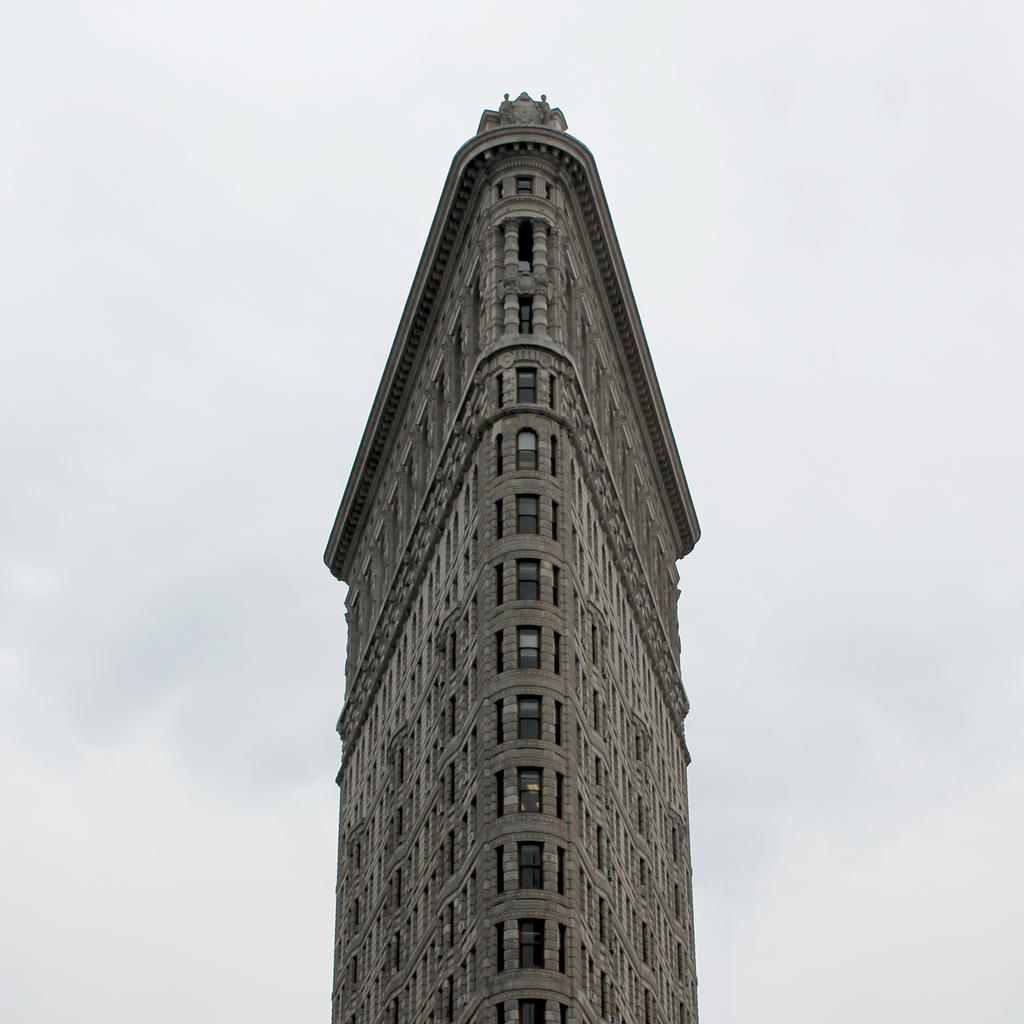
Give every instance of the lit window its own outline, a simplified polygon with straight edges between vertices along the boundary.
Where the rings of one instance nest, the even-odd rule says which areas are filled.
[[[538,768],[518,768],[519,812],[542,813],[542,770]]]

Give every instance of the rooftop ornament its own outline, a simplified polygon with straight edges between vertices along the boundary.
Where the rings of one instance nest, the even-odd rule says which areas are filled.
[[[502,127],[534,125],[561,131],[567,131],[567,123],[561,110],[557,108],[552,109],[547,102],[546,95],[542,94],[540,101],[534,101],[525,90],[513,101],[509,99],[509,93],[504,94],[504,99],[497,110],[484,110],[478,128],[477,134]]]

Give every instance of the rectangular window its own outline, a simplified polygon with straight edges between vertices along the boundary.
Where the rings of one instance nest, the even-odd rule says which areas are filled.
[[[503,373],[499,372],[496,376],[496,389],[497,407],[502,408],[504,404],[503,383]]]
[[[503,563],[498,563],[495,567],[495,601],[496,605],[501,605],[503,601],[504,582],[503,581]]]
[[[529,999],[525,1000],[519,1000],[519,1024],[545,1024],[546,1001],[541,999]]]
[[[552,603],[556,606],[560,606],[560,568],[557,566],[552,566]]]
[[[549,405],[551,409],[555,409],[556,405],[556,376],[553,374],[549,374]]]
[[[520,963],[520,968],[544,968],[544,921],[540,919],[519,919]],[[539,1017],[537,1024],[542,1024],[544,1017]]]
[[[553,635],[553,670],[556,675],[560,675],[560,648],[561,636],[557,631]]]
[[[501,539],[503,535],[503,502],[501,498],[495,501],[495,533],[496,539]]]
[[[503,707],[503,699],[498,698],[495,702],[496,724],[496,743],[500,744],[504,742]]]
[[[496,672],[501,672],[504,670],[503,661],[503,631],[499,630],[495,632],[496,664]]]
[[[495,775],[496,814],[496,817],[502,817],[504,812],[504,771],[497,771]]]
[[[495,865],[496,877],[495,890],[498,895],[504,893],[504,851],[503,846],[498,845],[495,849]]]
[[[518,739],[541,739],[541,696],[521,696],[517,698],[518,712]]]
[[[518,807],[520,812],[542,813],[542,768],[518,768],[518,783],[519,803]]]
[[[554,740],[555,744],[560,746],[562,743],[562,706],[561,702],[556,701],[554,705]]]
[[[526,888],[543,889],[543,844],[534,842],[522,842],[518,844],[519,864],[519,888]]]
[[[533,309],[533,301],[532,296],[519,296],[519,334],[533,334],[533,329],[532,315]]]
[[[516,373],[517,395],[517,402],[522,403],[536,403],[536,371],[532,369],[518,369]]]
[[[550,440],[550,472],[552,476],[557,476],[557,456],[558,440],[555,435],[551,435]]]
[[[564,974],[566,971],[566,925],[558,924],[558,970]]]
[[[534,180],[532,176],[516,176],[516,194],[532,194],[533,190],[533,182]]]
[[[532,222],[527,219],[519,222],[518,233],[518,268],[521,273],[530,273],[533,269],[533,258],[534,238]]]
[[[517,599],[539,600],[539,561],[531,559],[519,559],[516,564],[517,580]]]
[[[565,889],[565,849],[561,847],[557,847],[557,892],[564,895]]]
[[[503,1001],[495,1005],[495,1024],[505,1024],[505,1009]]]
[[[538,505],[539,499],[537,495],[518,495],[516,499],[517,533],[538,534]]]
[[[552,539],[557,540],[558,538],[558,521],[559,503],[555,501],[552,501]]]
[[[495,925],[496,945],[496,967],[497,971],[504,971],[504,923],[500,922]]]
[[[540,627],[522,626],[517,628],[518,668],[540,668]]]
[[[563,815],[564,781],[564,776],[560,773],[556,773],[556,816],[561,819]]]

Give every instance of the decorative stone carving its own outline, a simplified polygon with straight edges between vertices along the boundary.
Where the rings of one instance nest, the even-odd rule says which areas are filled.
[[[562,131],[567,130],[567,123],[561,110],[557,108],[551,109],[547,102],[546,95],[542,94],[540,101],[534,101],[525,90],[514,101],[510,100],[507,92],[497,111],[485,110],[479,124],[477,134],[497,128],[512,125],[539,125]]]

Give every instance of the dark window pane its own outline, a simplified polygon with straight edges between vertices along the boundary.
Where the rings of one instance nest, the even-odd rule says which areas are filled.
[[[519,883],[521,888],[543,888],[543,869],[542,865],[543,853],[543,843],[519,843]]]
[[[520,297],[519,302],[519,333],[528,334],[533,333],[532,326],[532,297]]]
[[[517,565],[517,597],[520,599],[535,600],[539,599],[539,560],[518,560]]]
[[[538,533],[538,498],[534,495],[518,495],[516,501],[517,523],[517,533]]]
[[[536,919],[520,919],[519,923],[520,943],[520,967],[543,967],[543,947],[544,921]]]
[[[519,739],[539,739],[541,734],[541,698],[537,696],[526,696],[518,698]]]
[[[533,268],[533,254],[534,244],[532,223],[528,220],[520,222],[518,233],[518,269],[522,272],[530,272]]]

